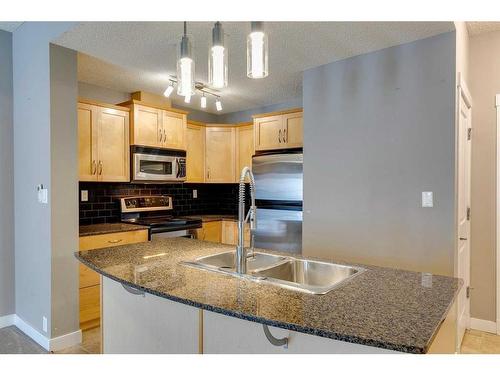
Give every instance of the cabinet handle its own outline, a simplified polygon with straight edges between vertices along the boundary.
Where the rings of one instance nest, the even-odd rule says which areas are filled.
[[[118,243],[123,241],[123,239],[118,239],[114,240],[108,240],[108,244],[109,243],[113,244]]]
[[[166,142],[167,140],[166,130],[163,130],[163,142]]]
[[[101,161],[99,161],[99,173],[97,174],[102,175],[103,169],[103,162]]]
[[[139,295],[145,297],[145,292],[142,292],[144,291],[132,287],[124,284],[121,284],[124,289],[128,292],[135,295]]]
[[[97,172],[97,167],[96,162],[94,159],[92,162],[92,175],[95,175]]]
[[[281,128],[279,131],[279,135],[278,138],[280,144],[281,142]]]
[[[281,346],[285,348],[286,350],[288,347],[288,341],[289,341],[288,337],[283,338],[279,339],[273,336],[269,329],[268,325],[263,324],[263,329],[266,337],[271,344],[275,346]]]
[[[288,142],[287,129],[284,129],[283,132],[283,143],[287,143]]]
[[[159,143],[162,143],[162,129],[159,129]]]
[[[207,179],[210,179],[210,168],[208,168],[207,171]]]

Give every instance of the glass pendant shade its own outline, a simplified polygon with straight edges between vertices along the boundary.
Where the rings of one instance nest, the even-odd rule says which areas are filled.
[[[258,79],[267,77],[269,73],[268,64],[268,40],[267,35],[263,30],[262,22],[252,22],[251,31],[247,38],[247,77],[254,79]]]
[[[177,94],[181,96],[191,96],[195,94],[195,63],[192,57],[192,48],[191,43],[187,35],[184,34],[180,43],[178,52],[177,69]]]
[[[214,88],[223,88],[228,86],[228,53],[227,48],[224,43],[224,34],[221,23],[217,21],[212,30],[212,42],[209,49],[208,64],[209,78],[208,76],[209,85]]]

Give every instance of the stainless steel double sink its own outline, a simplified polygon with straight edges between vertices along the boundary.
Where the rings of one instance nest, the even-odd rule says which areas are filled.
[[[257,251],[247,257],[247,274],[238,274],[235,269],[235,250],[202,257],[190,262],[181,262],[186,265],[211,271],[228,274],[237,277],[243,277],[254,281],[267,283],[302,292],[313,294],[325,294],[366,270],[361,267],[341,265],[327,262],[297,258],[289,256],[276,255]]]

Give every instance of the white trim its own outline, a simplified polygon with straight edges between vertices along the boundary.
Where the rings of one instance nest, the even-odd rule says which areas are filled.
[[[462,96],[464,100],[469,108],[472,107],[472,96],[471,96],[466,83],[465,82],[463,78],[463,76],[459,71],[458,76],[458,87],[461,91]]]
[[[49,340],[50,351],[57,351],[82,343],[82,330],[78,330],[55,338]]]
[[[496,97],[497,119],[497,123],[496,130],[497,135],[496,142],[497,142],[496,149],[496,218],[496,289],[496,299],[497,303],[496,308],[496,321],[497,325],[496,329],[496,333],[500,336],[500,198],[499,200],[500,194],[500,94],[497,94]]]
[[[471,318],[470,321],[470,328],[473,329],[482,331],[495,334],[496,332],[497,326],[496,322],[492,321],[485,320],[473,318]]]
[[[49,341],[49,339],[27,323],[18,316],[16,314],[15,319],[15,325],[24,333],[31,338],[41,346],[48,351],[50,350]]]
[[[9,326],[11,326],[15,324],[15,314],[9,314],[11,315],[0,316],[0,329]]]
[[[82,334],[81,330],[79,330],[63,335],[50,339],[45,336],[38,331],[16,315],[14,315],[13,321],[16,326],[24,333],[36,342],[46,350],[49,351],[56,351],[64,349],[78,344],[82,342]]]

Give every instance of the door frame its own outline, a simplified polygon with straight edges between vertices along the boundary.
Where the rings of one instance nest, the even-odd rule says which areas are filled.
[[[496,331],[497,335],[500,335],[500,197],[500,149],[500,94],[496,94],[496,113],[497,117],[496,132],[497,133],[496,138]]]
[[[459,223],[458,202],[459,200],[458,179],[459,165],[458,167],[459,154],[459,127],[460,105],[460,101],[463,99],[466,105],[471,109],[470,124],[470,128],[473,128],[472,121],[472,98],[462,74],[458,72],[457,83],[456,110],[455,139],[455,148],[456,152],[455,159],[456,160],[455,167],[455,235],[454,266],[454,276],[458,278],[458,270],[459,232]],[[460,350],[461,341],[458,336],[459,330],[458,319],[459,307],[457,302],[456,313],[456,350],[459,354]],[[471,262],[470,258],[471,250],[471,233],[469,233],[469,282],[470,284],[471,270]],[[472,177],[470,172],[469,175],[469,191],[470,193]],[[469,309],[469,319],[467,328],[470,328],[470,306]],[[472,143],[471,145],[470,157],[472,160]],[[469,167],[472,168],[472,164],[470,159]],[[472,224],[472,215],[471,217],[469,226]],[[467,284],[462,287],[466,288]]]

